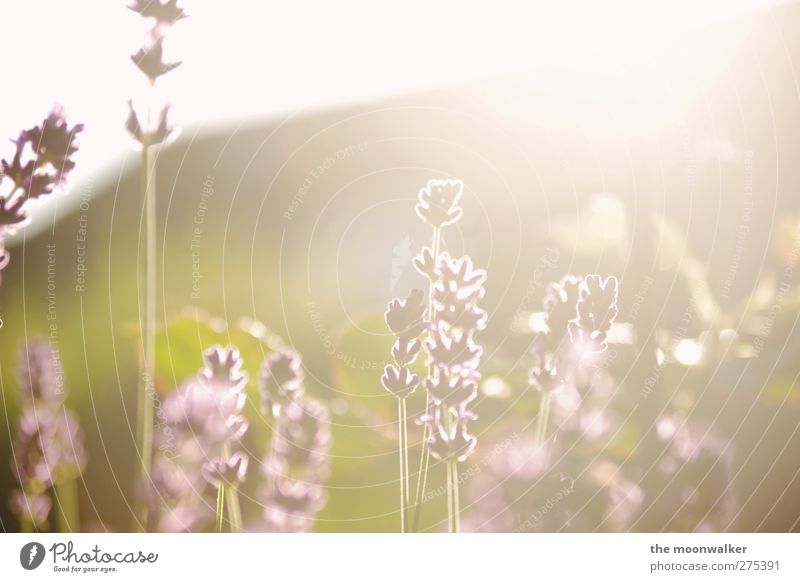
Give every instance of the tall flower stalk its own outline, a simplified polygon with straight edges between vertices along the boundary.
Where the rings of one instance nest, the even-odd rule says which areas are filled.
[[[81,531],[75,481],[81,474],[86,464],[86,454],[77,415],[64,404],[66,390],[63,380],[63,371],[58,354],[44,341],[36,340],[24,345],[18,374],[22,409],[18,431],[13,442],[11,470],[20,487],[12,492],[10,502],[12,510],[20,520],[23,532],[46,528],[52,507],[49,491],[53,491],[59,506],[57,515],[59,530],[63,532]]]
[[[410,475],[408,462],[407,397],[414,392],[420,381],[419,376],[410,371],[410,366],[416,359],[421,350],[422,345],[418,338],[426,328],[424,294],[420,289],[413,289],[405,300],[395,299],[391,301],[385,314],[385,320],[390,330],[397,337],[391,352],[395,363],[386,366],[381,381],[386,390],[397,397],[398,409],[398,433],[399,451],[401,532],[405,533],[408,528],[407,508],[410,500]]]
[[[6,232],[22,228],[29,223],[28,211],[33,201],[46,197],[64,186],[69,174],[76,166],[72,157],[78,150],[76,135],[85,129],[81,123],[70,127],[60,106],[56,104],[42,123],[20,133],[16,140],[11,141],[16,146],[12,160],[2,159],[0,177],[0,282],[2,282],[2,271],[10,263],[10,256],[4,245]],[[10,188],[4,188],[6,181],[10,182]]]
[[[384,387],[398,398],[398,412],[400,451],[401,508],[403,532],[407,526],[405,509],[410,497],[405,399],[421,381],[409,369],[423,345],[427,355],[426,408],[421,420],[423,427],[423,441],[410,531],[418,531],[431,454],[447,464],[449,530],[459,530],[459,512],[457,463],[465,459],[475,445],[475,438],[468,433],[466,422],[475,416],[466,407],[475,396],[479,377],[477,367],[480,357],[480,349],[474,341],[474,334],[485,326],[486,314],[476,306],[484,294],[485,272],[473,269],[470,258],[453,259],[441,250],[443,228],[457,222],[464,213],[459,205],[464,186],[462,180],[429,180],[419,193],[415,210],[420,219],[432,228],[432,242],[430,247],[425,247],[414,259],[415,268],[428,279],[427,303],[422,306],[423,292],[414,289],[405,301],[398,299],[391,301],[386,316],[387,325],[398,339],[391,350],[395,363],[386,366],[382,380]],[[428,332],[424,341],[418,339],[423,332]]]
[[[432,179],[420,190],[415,210],[418,217],[432,228],[432,242],[430,247],[425,247],[413,261],[415,268],[429,280],[426,318],[432,322],[433,306],[433,289],[435,273],[435,266],[439,258],[443,228],[456,223],[461,217],[463,213],[459,203],[463,193],[464,183],[460,180],[436,180]],[[427,423],[423,427],[423,439],[420,460],[420,468],[414,501],[414,510],[412,524],[412,531],[418,531],[422,504],[427,484],[427,476],[430,462],[429,439],[429,427]],[[426,400],[426,417],[431,414],[431,401],[429,396]],[[433,376],[435,370],[429,365],[428,376]]]
[[[140,180],[145,209],[144,319],[143,334],[143,354],[140,365],[137,417],[137,445],[140,457],[140,482],[148,481],[152,460],[153,434],[153,406],[155,375],[156,299],[156,197],[153,149],[168,140],[175,132],[168,122],[169,105],[162,105],[157,115],[153,116],[152,105],[149,98],[142,116],[136,111],[133,101],[129,101],[129,115],[125,126],[141,147]],[[171,27],[187,15],[175,0],[135,0],[128,8],[152,23],[143,45],[130,59],[146,77],[151,88],[156,83],[157,79],[178,67],[181,62],[164,62],[163,57],[163,42]]]

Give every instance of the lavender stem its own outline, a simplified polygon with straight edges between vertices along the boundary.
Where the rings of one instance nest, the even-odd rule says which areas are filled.
[[[400,472],[400,501],[401,523],[401,533],[406,533],[407,529],[407,515],[406,508],[408,497],[408,477],[407,454],[407,441],[405,433],[407,422],[406,415],[405,398],[398,396],[398,430],[399,450]]]
[[[541,396],[539,413],[537,418],[536,437],[538,445],[541,447],[545,443],[547,432],[547,426],[549,418],[549,414],[551,399],[550,392],[544,391]]]
[[[225,485],[221,482],[218,487],[217,493],[216,516],[216,531],[222,534],[223,530],[224,513],[225,493]]]
[[[460,507],[459,492],[458,473],[457,469],[458,465],[457,461],[450,461],[448,469],[452,475],[451,479],[452,483],[453,491],[452,511],[453,515],[453,533],[460,533]]]
[[[144,144],[142,148],[141,169],[141,183],[145,205],[146,238],[145,243],[145,319],[143,343],[144,351],[140,373],[138,408],[137,443],[140,460],[139,482],[144,486],[148,483],[152,460],[153,418],[153,408],[151,394],[154,390],[155,364],[156,276],[156,232],[155,223],[156,219],[155,202],[156,195],[152,169],[152,158],[149,145]],[[145,521],[144,510],[142,507],[139,528],[143,530]]]
[[[418,477],[417,485],[414,504],[414,513],[412,527],[412,532],[418,532],[422,500],[425,492],[430,458],[428,442],[429,430],[427,422],[423,428],[423,432],[422,447],[420,461],[420,473]],[[438,257],[441,239],[441,228],[434,226],[433,233],[432,249],[434,260]],[[433,281],[429,281],[429,286],[427,308],[427,312],[429,323],[432,322],[433,306]],[[425,415],[428,416],[431,411],[431,402],[430,397],[427,397]],[[433,373],[433,365],[431,364],[428,372],[431,377]]]
[[[451,467],[451,463],[449,461],[446,465],[447,473],[447,488],[448,532],[453,534],[455,529],[454,525],[453,502],[453,484]]]
[[[58,528],[60,532],[80,532],[80,521],[78,508],[77,489],[77,484],[74,478],[55,484],[55,494],[60,510],[57,514],[59,524]]]
[[[230,528],[231,532],[240,532],[242,528],[242,520],[238,494],[238,487],[231,485],[226,488],[227,501],[229,508],[229,514]]]

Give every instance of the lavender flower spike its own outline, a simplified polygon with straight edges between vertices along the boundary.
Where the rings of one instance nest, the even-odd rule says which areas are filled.
[[[21,488],[12,494],[10,501],[12,510],[24,521],[28,521],[33,527],[44,527],[51,507],[47,491],[79,476],[86,465],[86,454],[78,419],[74,412],[63,404],[65,392],[61,378],[62,372],[58,353],[42,341],[32,341],[23,349],[19,374],[22,409],[17,433],[12,444],[11,472]],[[65,515],[67,527],[78,527],[78,515]],[[64,499],[63,506],[76,507],[73,499]]]
[[[267,413],[272,412],[273,416],[278,416],[282,407],[302,396],[304,389],[303,383],[304,377],[301,364],[301,359],[298,353],[289,349],[282,349],[271,354],[264,361],[259,379],[259,384],[261,396],[262,412]]]
[[[487,315],[477,304],[485,296],[486,271],[474,268],[470,257],[454,259],[445,252],[438,257],[432,288],[432,307],[433,317],[428,338],[424,342],[430,372],[425,384],[430,401],[435,406],[423,419],[428,428],[426,441],[432,455],[447,463],[449,528],[451,532],[459,532],[459,513],[457,464],[466,459],[476,445],[477,439],[468,432],[467,422],[475,417],[467,406],[477,395],[477,383],[480,377],[478,369],[483,348],[475,341],[475,335],[486,326]]]
[[[261,467],[267,481],[261,492],[264,521],[259,527],[271,532],[301,532],[310,530],[317,512],[325,505],[325,495],[321,484],[327,477],[329,469],[329,450],[331,445],[330,426],[330,414],[325,406],[315,401],[303,400],[290,403],[281,409],[277,427],[268,453]]]
[[[202,474],[206,481],[215,487],[219,487],[221,484],[234,485],[238,485],[244,481],[248,465],[248,457],[239,451],[227,459],[218,457],[206,463],[202,469]]]
[[[127,7],[131,10],[146,18],[154,18],[157,24],[166,25],[172,25],[187,16],[182,8],[178,6],[178,0],[135,0]]]
[[[46,527],[48,517],[52,507],[52,502],[50,498],[47,494],[26,494],[21,489],[17,489],[11,492],[10,501],[10,506],[13,514],[22,522],[30,522],[36,529]]]
[[[405,300],[395,299],[391,301],[385,314],[386,323],[392,333],[397,337],[392,349],[392,354],[396,365],[389,364],[385,367],[383,376],[381,380],[384,388],[392,394],[400,398],[405,398],[415,390],[419,382],[419,377],[411,372],[408,366],[415,361],[421,349],[421,342],[417,339],[426,327],[427,323],[424,318],[426,309],[423,292],[418,289],[413,289]]]
[[[406,507],[410,501],[410,476],[408,468],[408,450],[406,398],[415,391],[420,382],[418,375],[412,373],[409,367],[416,359],[422,346],[418,338],[428,325],[425,316],[427,308],[422,290],[413,289],[404,301],[398,298],[389,302],[385,317],[386,324],[396,339],[391,351],[395,363],[385,366],[381,381],[384,388],[398,399],[398,431],[400,470],[400,497],[401,531],[405,533],[407,526]]]
[[[455,423],[449,429],[445,428],[441,422],[437,422],[431,434],[429,443],[431,452],[435,458],[445,462],[452,463],[461,462],[465,461],[474,449],[477,443],[477,438],[469,433],[466,424],[466,419],[461,418]]]

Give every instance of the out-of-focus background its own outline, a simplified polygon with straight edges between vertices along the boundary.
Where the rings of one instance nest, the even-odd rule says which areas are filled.
[[[643,491],[636,513],[616,530],[674,530],[795,531],[800,529],[800,331],[800,195],[800,94],[795,65],[800,61],[800,6],[794,2],[675,2],[660,4],[615,1],[485,5],[408,3],[391,10],[374,3],[254,5],[245,2],[185,3],[189,18],[176,25],[167,50],[181,65],[160,90],[172,102],[183,133],[157,156],[160,333],[157,390],[165,395],[201,366],[201,350],[213,341],[242,343],[251,377],[247,451],[263,457],[270,426],[257,412],[255,379],[262,355],[278,337],[303,354],[308,391],[333,411],[332,469],[316,531],[397,531],[396,419],[394,399],[379,384],[392,341],[381,318],[387,301],[425,283],[410,261],[431,236],[413,211],[417,193],[429,178],[462,178],[464,217],[443,242],[452,255],[467,254],[488,271],[482,388],[477,403],[475,476],[465,478],[463,508],[478,528],[525,497],[506,490],[507,506],[494,505],[511,478],[492,476],[497,460],[532,434],[539,396],[527,381],[532,313],[540,310],[546,284],[570,273],[616,275],[620,282],[620,322],[627,324],[609,372],[618,424],[607,441],[572,444],[589,459],[570,478],[600,479],[610,465]],[[85,431],[89,462],[79,485],[82,521],[89,528],[128,529],[136,470],[135,430],[142,220],[137,154],[124,130],[125,99],[136,91],[130,59],[142,34],[123,2],[67,3],[28,1],[6,11],[0,30],[8,57],[0,134],[10,137],[41,119],[54,100],[63,104],[72,122],[86,122],[70,192],[37,209],[30,227],[7,241],[11,259],[0,286],[0,356],[3,420],[0,457],[6,465],[18,410],[15,372],[21,343],[32,336],[56,337],[73,407]],[[658,476],[667,454],[656,437],[665,417],[687,419],[710,441],[714,460],[681,483]],[[590,498],[563,529],[611,530],[607,520],[592,518]],[[4,531],[19,528],[5,501],[14,479],[5,468],[0,474],[0,518]],[[243,490],[245,516],[258,514],[256,469]],[[422,519],[424,529],[439,529],[445,502],[432,500]],[[409,404],[414,415],[424,407],[420,395]],[[432,491],[444,478],[433,472]]]

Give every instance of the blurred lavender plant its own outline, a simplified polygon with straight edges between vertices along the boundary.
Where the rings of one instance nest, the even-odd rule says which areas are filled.
[[[484,463],[489,469],[473,481],[471,493],[476,502],[466,528],[472,531],[585,531],[597,528],[616,531],[630,528],[643,504],[644,494],[639,485],[625,478],[616,464],[605,456],[593,454],[584,460],[576,441],[565,446],[548,435],[549,416],[554,403],[560,430],[571,428],[583,438],[597,439],[607,433],[611,424],[605,406],[595,406],[600,401],[607,403],[614,386],[613,378],[599,365],[601,355],[607,350],[608,334],[617,315],[618,284],[614,277],[587,276],[582,279],[569,275],[547,287],[532,351],[531,383],[542,393],[535,436],[507,439],[494,447],[496,452]]]
[[[543,326],[538,332],[532,349],[533,363],[530,372],[530,381],[541,393],[540,408],[537,421],[536,438],[541,445],[547,440],[549,416],[553,396],[567,386],[574,386],[577,377],[582,374],[584,367],[594,363],[593,359],[607,350],[607,335],[617,315],[618,282],[614,276],[603,279],[598,275],[590,275],[580,279],[568,274],[558,282],[549,284],[543,304],[544,308]]]
[[[261,396],[262,412],[266,414],[270,414],[275,418],[280,417],[282,408],[299,398],[304,393],[303,376],[300,356],[294,350],[283,349],[270,354],[263,364],[259,382]]]
[[[163,409],[168,425],[161,430],[157,438],[158,447],[171,452],[160,457],[154,465],[148,495],[148,525],[160,531],[181,531],[201,527],[208,517],[203,496],[204,482],[216,489],[217,508],[216,513],[218,532],[222,529],[226,510],[232,531],[240,531],[242,522],[237,489],[246,476],[248,460],[244,454],[231,451],[248,429],[248,422],[242,413],[246,398],[244,390],[248,376],[240,370],[243,362],[238,350],[234,347],[213,346],[204,352],[204,368],[165,399]]]
[[[0,284],[2,280],[2,271],[9,264],[10,256],[4,245],[6,230],[25,227],[29,220],[28,211],[32,201],[42,198],[53,193],[64,186],[68,176],[75,166],[72,156],[77,152],[76,135],[85,129],[82,123],[69,127],[61,106],[56,105],[42,123],[20,133],[16,140],[11,140],[15,145],[15,151],[11,160],[5,159],[1,160],[0,187],[8,179],[11,188],[0,190]]]
[[[300,355],[290,350],[284,350],[267,358],[262,373],[262,408],[272,411],[277,423],[269,449],[261,465],[266,481],[261,492],[264,522],[255,527],[272,532],[301,532],[310,530],[317,513],[325,505],[326,497],[322,484],[327,477],[330,469],[329,452],[331,440],[329,411],[321,402],[300,397],[303,391]],[[275,402],[279,397],[281,404],[276,407]]]
[[[550,532],[625,531],[630,529],[641,508],[644,498],[643,491],[637,484],[623,476],[618,466],[608,459],[592,456],[585,458],[554,443],[547,443],[543,446],[533,437],[513,434],[500,439],[487,448],[495,452],[483,460],[484,469],[472,480],[470,486],[471,498],[475,500],[472,512],[465,521],[465,530],[473,532]]]
[[[660,523],[665,531],[686,532],[715,532],[726,531],[735,526],[736,510],[736,499],[732,489],[734,477],[734,452],[732,444],[720,436],[712,426],[703,421],[687,420],[676,415],[665,415],[657,421],[656,432],[665,449],[656,468],[654,479],[658,484],[660,491],[647,511]]]
[[[145,207],[146,224],[144,280],[145,295],[144,299],[145,321],[143,328],[143,355],[141,362],[138,396],[137,442],[140,459],[139,478],[142,483],[147,483],[152,462],[153,418],[153,404],[150,395],[154,393],[156,317],[156,208],[155,169],[152,148],[166,142],[176,134],[175,128],[168,121],[170,105],[165,103],[158,108],[158,113],[154,116],[149,98],[144,111],[137,111],[133,101],[129,100],[129,113],[126,123],[126,128],[141,148],[140,180]],[[151,88],[161,76],[173,71],[181,62],[165,62],[163,58],[163,43],[173,25],[187,16],[176,0],[134,0],[128,8],[150,22],[151,27],[141,48],[131,56],[131,60],[146,77]]]
[[[18,376],[22,409],[17,433],[12,444],[11,471],[20,488],[13,491],[10,500],[11,509],[21,521],[23,531],[47,528],[52,502],[48,491],[53,487],[59,506],[60,531],[80,531],[76,489],[74,481],[81,475],[87,461],[83,434],[76,414],[64,404],[66,393],[63,381],[63,370],[57,353],[43,340],[33,340],[23,346]]]

